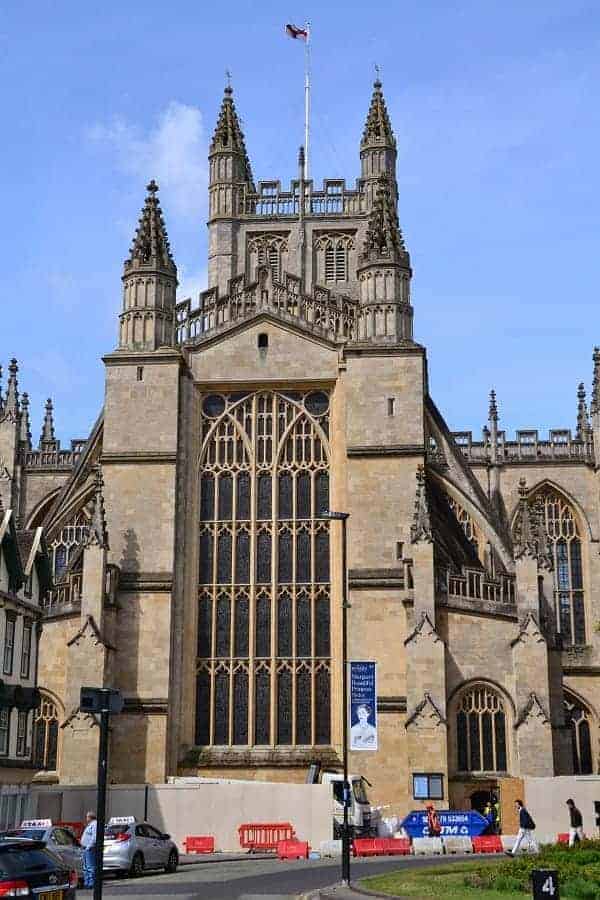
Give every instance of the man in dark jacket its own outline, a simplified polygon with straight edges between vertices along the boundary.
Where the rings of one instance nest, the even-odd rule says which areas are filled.
[[[521,800],[516,800],[515,804],[519,817],[519,829],[516,841],[511,851],[506,851],[507,854],[515,856],[518,852],[523,842],[528,841],[531,852],[536,853],[540,851],[534,836],[534,832],[536,825],[528,811],[525,807]]]
[[[584,839],[582,814],[576,806],[573,799],[569,799],[565,802],[569,810],[570,817],[569,840],[569,847],[573,847],[575,843]]]

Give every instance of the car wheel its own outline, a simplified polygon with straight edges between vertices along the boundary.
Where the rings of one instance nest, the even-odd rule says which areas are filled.
[[[169,855],[167,863],[165,867],[165,873],[174,873],[177,871],[178,863],[178,855],[176,850],[172,849]]]
[[[144,860],[142,854],[138,852],[139,853],[135,853],[131,863],[130,870],[130,875],[133,877],[138,877],[143,874],[144,866]]]

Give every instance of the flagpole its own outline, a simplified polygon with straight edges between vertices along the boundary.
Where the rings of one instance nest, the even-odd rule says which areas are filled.
[[[310,129],[309,125],[310,115],[310,23],[307,21],[305,27],[307,35],[305,45],[305,154],[304,177],[306,182],[309,177],[309,145]]]

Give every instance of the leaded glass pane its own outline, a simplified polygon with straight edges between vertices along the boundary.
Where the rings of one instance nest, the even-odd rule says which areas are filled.
[[[297,508],[297,518],[302,519],[309,518],[311,513],[311,478],[309,473],[303,472],[297,478],[296,486],[297,494],[296,502]]]
[[[277,630],[278,638],[278,645],[277,652],[279,657],[291,656],[292,652],[292,605],[291,596],[286,592],[280,596],[278,610],[278,626]]]
[[[250,578],[250,538],[248,532],[244,531],[239,531],[236,536],[236,559],[235,570],[236,568],[235,580],[237,584],[249,584]]]
[[[255,744],[260,745],[267,745],[270,741],[270,673],[262,668],[256,675],[255,680]]]
[[[258,533],[257,546],[257,583],[261,584],[266,583],[270,583],[272,578],[271,565],[272,543],[272,536],[270,532],[263,532]]]
[[[208,595],[204,595],[199,598],[198,607],[198,656],[204,658],[211,657],[212,620],[212,598]]]
[[[320,531],[316,534],[315,541],[315,581],[320,583],[323,582],[329,582],[330,578],[330,560],[329,537],[328,531]]]
[[[312,630],[310,597],[305,591],[297,596],[296,607],[296,655],[300,657],[308,657],[312,655],[311,646],[311,634]]]
[[[279,520],[291,519],[293,515],[293,494],[292,496],[293,480],[291,474],[286,472],[279,476]]]
[[[200,514],[201,521],[210,521],[214,519],[214,477],[210,474],[204,474],[201,479]]]
[[[573,637],[571,625],[571,610],[570,595],[567,593],[559,593],[558,597],[559,609],[559,614],[560,628],[563,639],[567,644],[573,644]]]
[[[222,584],[227,584],[231,583],[232,577],[232,537],[230,532],[225,531],[220,533],[217,540],[217,583]]]
[[[250,477],[246,472],[241,472],[237,474],[236,486],[237,500],[237,517],[238,521],[250,519]]]
[[[329,744],[331,740],[331,721],[330,698],[330,672],[321,667],[316,674],[316,725],[315,744],[320,745]]]
[[[579,767],[581,774],[593,774],[593,765],[590,730],[589,723],[585,718],[579,725]]]
[[[219,520],[231,520],[233,511],[233,480],[231,475],[222,475],[219,479],[218,483],[219,499]]]
[[[577,540],[573,540],[570,545],[571,551],[571,574],[572,588],[575,590],[581,590],[583,587],[582,564],[581,553],[581,543]]]
[[[457,739],[458,761],[458,767],[459,771],[469,771],[468,756],[468,744],[467,721],[466,712],[460,711],[457,716]]]
[[[248,740],[248,673],[242,670],[238,670],[234,675],[234,713],[233,726],[234,730],[233,743],[237,745],[247,744]]]
[[[502,700],[493,689],[483,685],[477,685],[461,697],[456,717],[456,733],[458,770],[475,772],[506,771],[507,762],[505,717]]]
[[[500,711],[495,714],[496,742],[496,771],[501,772],[507,771],[506,727],[504,712]]]
[[[223,595],[219,595],[217,602],[216,643],[216,653],[217,657],[229,656],[230,646],[231,612],[229,596]]]
[[[585,627],[585,618],[584,599],[582,593],[573,593],[573,614],[574,636],[574,643],[580,645],[585,644],[586,640]]]
[[[292,672],[285,670],[278,674],[277,683],[278,690],[277,713],[277,744],[286,745],[292,743]]]
[[[58,742],[59,724],[57,719],[54,719],[48,722],[48,735],[47,758],[47,766],[49,770],[56,770],[58,751]]]
[[[215,718],[214,733],[214,743],[217,745],[225,745],[229,743],[229,674],[224,671],[218,671],[215,677],[215,707],[214,714]]]
[[[468,718],[469,736],[470,768],[473,772],[481,769],[480,742],[480,722],[479,717],[476,713],[471,713]]]
[[[272,515],[272,500],[271,475],[260,475],[258,478],[258,489],[257,518],[260,520],[270,519]]]
[[[264,593],[258,595],[256,601],[255,651],[255,655],[259,658],[268,657],[271,655],[271,597]]]
[[[196,683],[196,727],[195,742],[200,745],[204,746],[210,744],[210,674],[206,671],[202,671],[198,673]]]
[[[325,513],[329,511],[329,476],[327,472],[319,472],[315,478],[315,496],[316,508],[315,513],[316,517],[322,517]]]
[[[212,583],[213,579],[213,535],[211,530],[205,530],[200,534],[199,559],[199,581],[202,585]]]
[[[244,657],[248,656],[249,650],[249,602],[247,597],[243,596],[238,596],[235,605],[235,646],[234,651],[236,657]]]
[[[299,583],[308,583],[311,579],[311,545],[310,534],[305,531],[301,531],[297,536],[297,546],[296,550],[297,558],[297,564],[296,581]]]
[[[312,706],[311,697],[311,678],[310,673],[304,669],[297,673],[296,680],[296,743],[302,745],[311,744],[311,710]]]
[[[315,605],[315,653],[316,657],[328,657],[330,654],[330,602],[328,597],[322,594],[316,596]]]
[[[284,531],[279,535],[278,548],[278,578],[280,585],[292,582],[292,568],[293,564],[292,551],[292,537],[290,532]]]
[[[494,760],[493,735],[492,722],[492,714],[489,712],[484,712],[481,717],[482,738],[483,750],[483,771],[492,771],[495,769]]]

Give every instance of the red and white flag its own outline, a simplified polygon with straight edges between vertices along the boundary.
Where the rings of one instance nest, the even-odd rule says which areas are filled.
[[[288,36],[293,39],[299,39],[308,42],[309,40],[309,30],[308,25],[304,28],[299,27],[293,24],[286,24],[285,31]]]

